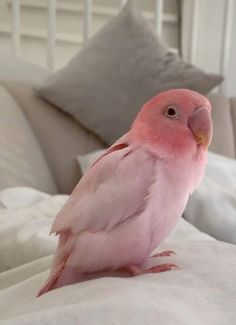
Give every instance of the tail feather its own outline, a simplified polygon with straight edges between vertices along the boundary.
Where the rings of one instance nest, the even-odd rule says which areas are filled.
[[[38,297],[46,293],[51,290],[70,284],[77,282],[81,280],[81,275],[77,267],[72,266],[67,263],[68,259],[71,255],[76,238],[76,236],[72,235],[70,231],[67,231],[60,234],[57,250],[54,257],[52,269],[51,273],[49,277],[44,285],[39,292],[37,296]]]
[[[41,289],[37,295],[37,297],[38,297],[53,289],[58,279],[62,273],[69,255],[67,255],[58,266],[55,270],[49,277],[45,284]]]

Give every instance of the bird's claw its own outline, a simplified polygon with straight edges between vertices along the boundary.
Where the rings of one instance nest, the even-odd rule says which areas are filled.
[[[167,264],[162,264],[154,266],[148,269],[144,270],[144,273],[158,273],[168,271],[174,269],[174,268],[178,269],[180,268],[176,265],[172,263],[165,263]]]
[[[150,268],[146,269],[143,270],[143,269],[137,266],[132,266],[126,267],[126,270],[134,276],[150,273],[158,273],[168,271],[174,269],[174,268],[178,269],[180,268],[176,265],[171,263],[165,263],[167,264],[162,264],[154,266]]]
[[[166,250],[160,253],[155,254],[155,255],[150,256],[150,258],[158,257],[162,257],[167,256],[175,255],[177,254],[173,251],[169,250]]]

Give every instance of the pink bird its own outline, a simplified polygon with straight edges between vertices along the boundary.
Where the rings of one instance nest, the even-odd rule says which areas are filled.
[[[207,157],[207,148],[212,138],[211,104],[207,99],[196,92],[184,89],[176,89],[164,92],[156,96],[144,105],[134,121],[130,130],[109,148],[90,168],[76,186],[68,200],[56,217],[51,232],[59,234],[59,243],[56,251],[50,276],[38,295],[39,296],[50,290],[79,281],[82,275],[107,270],[127,269],[132,275],[137,275],[150,272],[160,272],[172,269],[175,264],[160,264],[145,270],[142,265],[151,253],[166,237],[175,226],[185,207],[189,196],[200,181],[203,175]],[[154,256],[161,256],[172,254],[168,251]]]

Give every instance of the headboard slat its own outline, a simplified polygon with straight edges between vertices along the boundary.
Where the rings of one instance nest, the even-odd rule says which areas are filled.
[[[12,47],[15,54],[19,55],[21,52],[21,48],[20,29],[20,0],[12,0],[11,3],[12,9],[11,16],[12,20],[11,24],[12,32]]]
[[[158,34],[159,35],[163,34],[162,33],[163,16],[163,0],[156,0],[155,3],[155,10],[154,15],[155,27]]]
[[[234,6],[233,0],[226,0],[226,1],[224,5],[224,18],[222,44],[221,50],[220,67],[220,71],[223,76],[225,76],[226,75],[228,66],[229,58],[231,50],[232,28],[233,20],[233,4]],[[224,92],[225,82],[224,82],[219,89],[219,92]]]
[[[47,67],[52,70],[54,69],[55,63],[55,56],[56,36],[56,0],[48,0],[48,19],[47,38]]]
[[[83,40],[85,43],[88,39],[91,33],[92,17],[92,4],[93,6],[92,0],[84,0],[84,7],[83,24]]]

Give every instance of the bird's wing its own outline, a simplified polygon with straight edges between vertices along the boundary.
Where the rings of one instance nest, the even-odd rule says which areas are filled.
[[[106,153],[97,160],[91,168],[87,171],[74,190],[63,208],[58,214],[52,226],[52,232],[61,233],[69,229],[73,233],[78,233],[86,230],[94,232],[111,229],[126,219],[135,215],[144,209],[150,187],[155,180],[154,166],[155,162],[151,154],[143,149],[136,149],[125,143],[117,143],[106,151]]]

